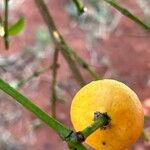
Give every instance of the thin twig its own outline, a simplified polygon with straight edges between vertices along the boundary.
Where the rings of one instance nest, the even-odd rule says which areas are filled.
[[[56,102],[57,98],[56,89],[56,79],[57,73],[58,63],[57,65],[59,50],[57,49],[55,49],[54,54],[52,68],[52,74],[53,80],[52,78],[51,92],[52,92],[51,99],[51,107],[52,115],[55,119],[56,117]]]
[[[78,0],[72,0],[76,7],[79,15],[83,14],[86,10],[86,8],[83,3],[82,1]]]
[[[49,30],[50,34],[51,35],[56,46],[62,53],[68,64],[76,79],[81,86],[85,85],[86,81],[85,83],[84,79],[81,74],[77,67],[77,66],[72,57],[70,57],[70,52],[68,50],[68,44],[67,46],[64,40],[59,32],[56,27],[54,22],[52,18],[44,1],[42,0],[35,0],[35,2],[45,22]]]
[[[36,77],[37,77],[44,73],[50,69],[50,66],[34,71],[31,75],[24,79],[19,81],[18,85],[17,83],[17,88],[19,88],[25,84],[29,81]]]
[[[74,51],[71,49],[70,50],[74,56],[77,61],[81,66],[82,67],[88,71],[92,77],[96,80],[103,79],[96,73],[95,69],[94,69],[84,60]]]
[[[79,61],[82,66],[88,66],[84,68],[96,79],[98,79],[98,76],[94,69],[90,69],[92,68],[71,48],[70,47],[66,42],[62,36],[57,29],[52,17],[51,16],[46,5],[45,4],[43,0],[35,0],[35,2],[37,5],[49,30],[50,33],[53,38],[54,41],[57,46],[61,51],[64,57],[68,63],[68,64],[76,79],[80,84],[82,87],[85,83],[85,82],[80,72],[75,63],[77,57],[78,63]]]
[[[9,41],[8,37],[9,39],[8,35],[9,37],[8,32],[8,4],[9,0],[5,0],[5,9],[4,22],[4,32],[5,30],[4,38],[5,48],[8,49],[9,47]]]
[[[1,15],[0,16],[0,25],[4,24],[3,23],[3,21]]]
[[[136,16],[134,15],[127,9],[118,4],[116,1],[112,0],[103,0],[106,2],[116,9],[125,16],[126,16],[136,23],[143,27],[144,28],[150,30],[150,26],[149,26]]]

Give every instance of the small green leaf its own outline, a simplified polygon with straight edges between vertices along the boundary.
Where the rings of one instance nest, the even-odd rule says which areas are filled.
[[[8,34],[11,36],[16,35],[22,31],[24,27],[25,21],[23,17],[20,17],[22,18],[18,18],[20,19],[14,24],[10,26],[8,30]]]

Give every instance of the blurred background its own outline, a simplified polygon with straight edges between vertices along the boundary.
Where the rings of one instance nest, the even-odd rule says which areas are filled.
[[[60,32],[69,45],[85,60],[94,68],[101,78],[111,78],[116,79],[125,83],[135,91],[139,97],[144,107],[145,114],[150,114],[150,32],[145,30],[129,19],[121,14],[102,0],[86,0],[84,1],[87,8],[87,12],[79,16],[76,8],[74,4],[71,0],[45,0],[51,14]],[[52,70],[49,66],[52,64],[55,47],[47,28],[35,4],[34,0],[9,0],[9,24],[11,24],[21,16],[25,17],[25,26],[23,31],[18,35],[10,38],[10,50],[5,50],[2,37],[0,37],[0,76],[11,84],[14,88],[18,89],[47,112],[51,114],[51,100]],[[56,134],[56,133],[45,125],[33,115],[1,91],[0,92],[0,150],[68,150],[67,145]],[[59,53],[58,58],[59,67],[57,73],[57,77],[56,90],[57,94],[56,109],[56,118],[63,123],[71,127],[69,112],[71,101],[73,97],[80,87],[74,78],[74,77],[61,53]],[[150,1],[146,0],[116,0],[122,5],[141,18],[150,25]],[[144,140],[142,136],[130,150],[150,150],[150,142]],[[93,80],[93,79],[85,70],[81,68],[81,72],[87,83]],[[145,133],[149,138],[150,132],[150,124],[147,120],[145,123]],[[0,1],[0,13],[2,17],[4,9],[4,1]],[[40,70],[40,76],[32,76],[33,73]]]

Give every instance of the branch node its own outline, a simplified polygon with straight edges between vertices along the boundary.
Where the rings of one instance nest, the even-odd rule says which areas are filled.
[[[77,132],[73,132],[71,136],[75,139],[75,141],[80,143],[85,141],[85,138],[81,131]]]
[[[52,34],[53,34],[53,36],[57,42],[61,42],[61,38],[59,33],[57,32],[59,31],[54,30]]]

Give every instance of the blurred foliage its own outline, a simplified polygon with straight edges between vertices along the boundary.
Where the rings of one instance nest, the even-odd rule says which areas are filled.
[[[9,3],[9,7],[10,9],[14,9],[20,5],[22,5],[25,0],[18,0],[12,1],[14,0],[10,0]],[[0,9],[4,9],[4,0],[0,0]]]
[[[80,27],[81,28],[87,32],[86,35],[90,34],[91,38],[93,39],[97,38],[101,38],[103,39],[107,38],[112,31],[116,28],[119,22],[121,17],[120,17],[121,15],[113,11],[112,7],[108,5],[105,1],[101,0],[92,0],[94,1],[85,0],[85,4],[84,4],[87,8],[88,11],[83,14],[84,15],[79,16],[77,10],[72,2],[68,2],[66,5],[66,9],[70,16],[74,21],[79,23]]]
[[[25,145],[24,143],[23,145],[23,142],[18,141],[13,138],[10,132],[7,131],[3,129],[4,130],[0,130],[0,150],[26,150],[27,149]]]
[[[42,44],[50,44],[52,41],[51,37],[50,37],[48,32],[45,27],[41,27],[43,26],[39,27],[38,26],[36,33],[37,42],[40,42]]]
[[[149,26],[150,24],[150,1],[148,0],[136,0],[137,3],[143,12],[145,17],[145,21]]]
[[[96,22],[94,21],[99,22],[104,22],[104,20],[106,20],[109,15],[110,19],[112,16],[110,12],[110,8],[108,9],[109,8],[105,5],[107,5],[104,1],[100,0],[94,0],[92,1],[86,1],[85,4],[87,6],[88,12],[86,12],[81,16],[79,18],[78,12],[75,5],[71,2],[68,2],[67,6],[66,4],[66,8],[71,17],[81,22],[82,23],[84,23],[87,19],[89,17],[91,18],[87,21],[91,21],[89,20]]]
[[[106,40],[117,27],[120,21],[121,17],[120,13],[114,11],[114,9],[105,2],[102,0],[96,0],[88,1],[90,0],[85,0],[84,3],[84,4],[87,9],[87,11],[83,14],[79,16],[74,4],[70,1],[66,3],[66,10],[69,14],[71,19],[71,23],[70,24],[71,28],[75,28],[78,27],[82,29],[84,31],[85,35],[86,45],[86,49],[90,54],[90,63],[93,65],[97,65],[103,63],[104,58],[106,60],[105,62],[109,62],[103,56],[102,52],[99,56],[99,52],[95,50],[95,45],[97,45],[97,40],[99,39]],[[105,64],[108,65],[108,64],[109,63]]]

